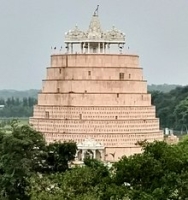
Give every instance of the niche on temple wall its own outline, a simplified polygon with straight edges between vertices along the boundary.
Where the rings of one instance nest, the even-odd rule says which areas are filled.
[[[77,159],[80,161],[82,161],[82,150],[79,150],[77,154]]]
[[[48,120],[49,116],[49,111],[45,111],[45,118],[47,118]]]
[[[119,80],[124,80],[124,73],[119,73]]]

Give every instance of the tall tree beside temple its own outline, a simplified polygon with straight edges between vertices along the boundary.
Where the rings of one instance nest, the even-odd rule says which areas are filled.
[[[74,159],[76,148],[75,143],[68,143],[48,145],[46,144],[42,134],[36,131],[28,126],[19,126],[15,120],[12,124],[12,132],[7,134],[7,133],[0,132],[0,199],[13,200],[20,200],[24,199],[25,200],[30,199],[30,189],[31,185],[30,178],[38,174],[39,173],[43,174],[47,173],[62,172],[66,171],[68,168],[68,162]],[[49,160],[54,157],[56,159]]]

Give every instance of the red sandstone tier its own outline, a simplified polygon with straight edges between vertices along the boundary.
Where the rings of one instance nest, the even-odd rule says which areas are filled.
[[[106,106],[99,106],[101,107],[93,106],[73,106],[75,107],[69,106],[70,107],[64,106],[50,106],[39,105],[41,106],[36,105],[34,108],[34,114],[35,118],[40,119],[78,119],[82,118],[84,120],[92,120],[90,119],[97,120],[101,119],[104,120],[112,120],[117,119],[117,118],[121,120],[138,119],[146,120],[147,119],[156,119],[155,114],[155,107],[153,106],[120,106],[112,106],[114,107]]]
[[[142,72],[143,68],[138,68],[118,67],[117,66],[111,67],[106,67],[100,66],[100,68],[98,67],[72,67],[60,66],[62,67],[51,67],[47,68],[47,80],[109,80],[119,80],[119,75],[120,73],[124,73],[124,80],[135,80],[139,81],[143,80]]]
[[[47,93],[47,92],[38,95],[38,105],[44,105],[49,106],[47,105],[56,106],[107,106],[150,106],[151,104],[151,96],[148,94],[125,94],[119,93],[109,94],[89,93],[91,94],[81,93],[73,93],[67,94],[59,93],[61,94],[53,93]]]
[[[42,132],[72,134],[72,133],[77,134],[75,133],[85,134],[106,133],[104,134],[111,133],[122,133],[126,134],[131,133],[152,133],[158,131],[159,123],[158,119],[152,119],[142,120],[138,119],[130,120],[118,120],[114,121],[114,119],[110,120],[91,120],[86,120],[82,119],[82,121],[80,120],[73,120],[63,119],[59,120],[59,119],[54,120],[54,119],[49,120],[40,118],[38,119],[32,119],[31,117],[31,122],[35,127],[38,130]],[[63,134],[62,136],[61,140],[62,138],[63,140]]]
[[[121,80],[123,81],[117,80],[118,81],[112,80],[46,80],[44,81],[43,82],[43,88],[42,92],[47,93],[98,93],[102,93],[100,94],[107,93],[146,93],[147,91],[147,85],[145,81],[133,81]]]
[[[47,68],[47,76],[43,83],[42,91],[38,96],[38,104],[34,108],[34,116],[30,118],[30,122],[37,130],[43,132],[48,143],[57,140],[73,140],[79,143],[83,142],[86,138],[91,138],[103,144],[105,149],[106,155],[104,159],[108,160],[117,160],[122,156],[141,152],[141,148],[136,144],[138,141],[147,140],[151,142],[155,140],[163,140],[163,135],[159,128],[159,121],[155,115],[155,107],[151,105],[151,95],[147,93],[147,83],[143,79],[142,69],[139,65],[139,57],[136,55],[112,54],[62,54],[60,55],[51,55],[51,67]],[[109,154],[114,154],[113,159]]]
[[[121,68],[139,68],[139,56],[137,55],[114,54],[58,54],[56,55],[52,55],[51,58],[51,67],[87,67],[85,68],[95,67],[99,68],[103,67],[107,67],[109,68],[114,67]]]

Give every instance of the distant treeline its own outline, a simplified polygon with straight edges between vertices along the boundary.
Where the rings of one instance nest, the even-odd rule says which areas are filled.
[[[21,99],[25,98],[34,97],[32,98],[37,98],[37,94],[41,91],[36,89],[32,89],[30,90],[21,91],[15,90],[0,90],[0,98],[6,99],[8,98],[12,98],[12,97]]]
[[[178,87],[181,87],[181,85],[169,84],[171,85],[167,84],[162,84],[158,85],[153,84],[149,85],[148,86],[148,91],[155,91],[166,92],[164,93],[169,92],[174,89]]]
[[[0,110],[0,116],[1,118],[8,117],[6,118],[14,117],[12,118],[23,117],[28,117],[32,116],[33,110],[33,105],[37,104],[37,99],[32,97],[25,98],[21,99],[12,97],[13,98],[6,98],[8,99],[0,98],[0,105],[4,105],[4,107],[1,107]]]

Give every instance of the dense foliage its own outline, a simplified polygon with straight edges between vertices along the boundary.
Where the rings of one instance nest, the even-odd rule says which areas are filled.
[[[182,142],[177,145],[168,145],[164,142],[157,142],[150,144],[145,145],[144,150],[142,154],[135,155],[128,158],[124,157],[119,162],[115,164],[116,174],[115,178],[118,185],[122,185],[127,181],[130,185],[129,197],[136,200],[140,199],[141,200],[146,199],[150,200],[185,199],[188,197],[187,182],[188,184],[188,155],[187,151],[188,147],[188,139]]]
[[[156,106],[157,114],[158,117],[160,118],[160,122],[161,128],[166,128],[164,127],[172,128],[176,130],[187,132],[188,112],[188,86],[184,86],[186,87],[178,87],[175,89],[167,93],[156,91],[151,92],[152,98],[152,104]]]
[[[144,152],[130,157],[124,157],[111,168],[109,168],[100,162],[93,160],[87,160],[84,167],[77,167],[63,173],[55,173],[48,175],[31,177],[31,189],[30,191],[32,200],[40,199],[47,200],[47,199],[58,200],[64,199],[71,200],[118,200],[122,199],[127,200],[175,200],[182,199],[186,200],[188,196],[188,140],[186,139],[177,145],[169,145],[164,142],[156,142],[152,144],[144,143]]]
[[[5,200],[26,200],[32,199],[28,191],[30,191],[31,185],[30,181],[31,177],[35,176],[39,173],[45,174],[54,173],[54,166],[64,166],[62,167],[56,167],[55,173],[57,173],[66,171],[68,168],[68,162],[74,159],[75,154],[76,150],[76,145],[73,141],[68,143],[66,142],[62,143],[46,144],[42,134],[34,130],[28,126],[18,126],[17,122],[13,121],[12,125],[12,129],[11,133],[0,132],[0,199]],[[53,157],[57,159],[52,160]]]

